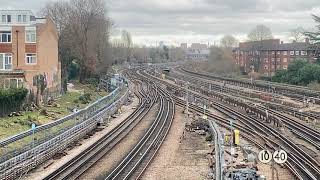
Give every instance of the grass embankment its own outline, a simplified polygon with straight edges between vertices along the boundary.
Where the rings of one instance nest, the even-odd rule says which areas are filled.
[[[23,132],[30,129],[33,122],[38,125],[42,125],[56,120],[69,114],[72,113],[71,110],[76,107],[80,107],[81,110],[90,104],[84,104],[79,101],[77,102],[80,96],[84,93],[91,93],[91,101],[88,103],[91,103],[104,96],[108,94],[104,91],[98,92],[95,91],[95,87],[91,85],[86,84],[74,83],[74,89],[73,89],[60,97],[54,102],[59,105],[55,107],[42,106],[39,110],[24,112],[22,116],[8,117],[4,117],[0,118],[0,140],[2,140],[13,135]],[[44,110],[50,114],[49,116],[43,115],[41,113],[42,110]]]

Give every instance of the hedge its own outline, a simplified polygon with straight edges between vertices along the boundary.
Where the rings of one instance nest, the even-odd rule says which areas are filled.
[[[21,88],[17,89],[0,89],[0,116],[4,116],[10,114],[11,112],[18,111],[20,110],[26,97],[28,93],[28,90],[24,88]]]

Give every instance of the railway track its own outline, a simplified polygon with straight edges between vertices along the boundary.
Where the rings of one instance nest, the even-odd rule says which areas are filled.
[[[320,150],[320,132],[310,127],[298,122],[297,121],[292,119],[284,114],[272,109],[267,108],[261,105],[257,105],[252,103],[248,103],[249,106],[256,106],[261,109],[265,111],[268,110],[269,113],[274,116],[280,119],[283,124],[292,132],[304,140],[308,142],[319,150]],[[187,77],[188,81],[194,83],[201,83],[201,79],[193,79],[192,77],[188,76]],[[312,115],[308,114],[307,116],[308,118]],[[234,95],[237,96],[237,95],[238,94]]]
[[[174,103],[169,94],[169,93],[162,89],[161,87],[157,86],[157,90],[159,94],[160,104],[160,109],[155,120],[150,128],[141,140],[121,162],[106,178],[107,180],[116,179],[139,179],[142,175],[148,165],[152,160],[165,138],[171,126],[175,111],[175,107]],[[143,75],[141,78],[145,78]]]
[[[158,97],[154,89],[149,87],[149,91],[145,92],[141,86],[140,91],[136,91],[136,95],[138,96],[141,103],[139,107],[128,117],[122,122],[96,142],[89,147],[87,149],[76,156],[67,163],[62,166],[43,179],[45,180],[54,179],[77,179],[82,175],[98,161],[102,157],[107,153],[128,134],[146,115],[154,104],[155,104]]]
[[[214,104],[215,108],[226,115],[241,122],[245,126],[249,128],[248,133],[253,134],[259,135],[267,144],[269,148],[276,149],[281,148],[289,152],[289,157],[288,161],[286,165],[290,171],[294,174],[296,178],[301,179],[319,179],[320,177],[319,163],[306,153],[289,139],[278,132],[272,128],[267,126],[260,121],[244,114],[242,114],[223,104],[215,102]],[[175,88],[179,88],[179,87],[163,81],[157,78],[153,78],[157,81],[168,86]],[[202,95],[196,94],[196,95],[209,101],[215,101],[209,97]]]
[[[296,86],[287,84],[285,86],[281,84],[275,83],[268,83],[261,81],[257,81],[253,84],[252,85],[250,80],[246,80],[227,78],[215,76],[207,73],[206,74],[202,73],[195,72],[182,68],[178,69],[182,72],[183,72],[195,75],[200,76],[203,78],[210,79],[222,80],[231,83],[237,83],[244,87],[250,87],[254,86],[255,88],[265,90],[263,91],[268,91],[268,89],[272,86],[275,91],[275,93],[281,94],[285,94],[290,97],[297,99],[301,101],[305,98],[303,97],[310,97],[308,98],[315,100],[316,104],[320,104],[320,92],[311,90],[300,86]]]
[[[176,78],[182,79],[190,81],[195,82],[199,85],[211,90],[215,90],[216,91],[226,93],[234,95],[232,96],[240,97],[247,100],[257,102],[255,103],[265,104],[270,107],[270,108],[275,110],[280,109],[283,111],[298,117],[302,119],[303,118],[307,117],[310,119],[319,119],[320,117],[319,113],[305,112],[300,112],[298,108],[293,107],[289,107],[290,104],[286,105],[284,105],[277,103],[273,103],[260,100],[251,98],[251,97],[253,93],[254,92],[244,91],[241,89],[237,89],[229,87],[222,86],[221,87],[222,83],[218,84],[213,83],[212,80],[205,79],[204,77],[195,75],[196,74],[185,74],[182,72],[178,71],[177,73],[173,73]],[[258,91],[257,91],[256,93],[262,93]],[[299,99],[293,98],[296,100],[301,100]],[[276,98],[278,97],[273,97]]]

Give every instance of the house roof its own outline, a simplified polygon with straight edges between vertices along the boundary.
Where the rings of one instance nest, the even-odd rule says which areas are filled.
[[[305,50],[309,50],[313,47],[312,46],[310,43],[304,42],[300,42],[284,43],[280,43],[280,40],[278,39],[272,39],[270,40],[256,41],[240,43],[239,46],[240,47],[236,49],[238,50],[247,51],[260,50],[264,51],[277,50],[297,50],[301,51]]]

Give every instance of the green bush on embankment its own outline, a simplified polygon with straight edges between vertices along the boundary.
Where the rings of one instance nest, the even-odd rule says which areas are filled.
[[[28,90],[24,88],[19,88],[17,89],[0,89],[0,116],[4,116],[14,111],[19,111],[21,108],[26,97],[28,93]]]

